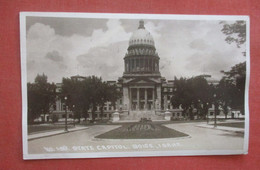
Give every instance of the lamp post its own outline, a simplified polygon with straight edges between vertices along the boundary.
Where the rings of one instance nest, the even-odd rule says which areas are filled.
[[[67,97],[66,96],[64,97],[65,103],[65,131],[67,132],[68,131],[67,122]]]
[[[217,123],[216,120],[217,122],[216,117],[217,113],[215,112],[217,112],[217,108],[218,106],[217,105],[216,94],[214,94],[214,107],[215,105],[214,110],[214,127],[217,127]]]
[[[73,105],[73,122],[75,128],[75,105]]]
[[[209,119],[208,108],[209,103],[206,103],[206,109],[205,109],[207,113],[206,112],[207,116],[207,125],[209,123]]]
[[[200,99],[198,99],[197,113],[197,117],[199,117],[196,119],[201,119],[201,106]]]

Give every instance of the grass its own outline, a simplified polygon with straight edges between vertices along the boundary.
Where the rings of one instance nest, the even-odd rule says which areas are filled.
[[[130,124],[126,124],[118,128],[102,134],[95,137],[95,138],[114,139],[150,139],[169,138],[183,137],[188,136],[188,135],[184,133],[168,128],[159,124],[147,123],[132,123]]]
[[[224,126],[229,127],[240,128],[244,128],[244,122],[236,122],[232,123],[218,123],[217,126]]]

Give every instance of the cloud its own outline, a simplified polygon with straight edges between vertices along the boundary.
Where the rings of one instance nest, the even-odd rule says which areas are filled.
[[[47,53],[45,57],[55,62],[59,62],[63,61],[63,57],[60,55],[58,51],[54,50],[55,51],[49,52]]]
[[[194,49],[200,50],[204,50],[207,49],[208,46],[203,39],[196,39],[190,43],[189,46]]]
[[[128,45],[128,41],[120,41],[122,42],[113,43],[106,47],[95,47],[89,50],[88,53],[81,55],[77,56],[77,60],[82,73],[83,71],[85,75],[95,75],[100,76],[105,80],[114,80],[122,76],[124,69],[123,71],[124,62],[123,58],[125,54],[125,49],[126,49]]]
[[[83,25],[79,24],[82,28],[78,30],[68,24],[73,22],[69,19],[62,19],[56,18],[57,24],[53,21],[39,20],[34,21],[27,30],[27,65],[28,81],[33,81],[35,77],[38,73],[46,73],[50,82],[61,82],[62,77],[69,77],[78,74],[84,76],[95,75],[100,76],[105,80],[116,80],[123,74],[124,68],[124,56],[127,51],[129,38],[138,26],[138,20],[122,20],[114,19],[93,21],[95,19],[85,19],[84,22],[87,32],[85,35]],[[182,76],[187,77],[195,76],[201,74],[210,74],[219,78],[222,76],[219,70],[227,70],[236,64],[245,60],[245,57],[241,53],[246,50],[243,46],[239,49],[233,44],[227,44],[225,41],[225,35],[220,31],[222,26],[216,21],[191,21],[149,20],[145,20],[145,27],[152,35],[155,42],[155,46],[160,58],[160,67],[161,75],[169,79]],[[66,25],[66,31],[62,31],[62,25]]]
[[[41,23],[37,23],[35,24],[31,27],[30,28],[28,32],[27,33],[27,38],[31,40],[45,40],[49,39],[55,35],[55,30],[49,26],[47,25],[45,25]]]
[[[62,36],[55,33],[56,31],[50,26],[40,23],[36,23],[29,28],[27,32],[27,62],[31,64],[28,68],[28,81],[33,81],[35,77],[38,73],[44,73],[48,76],[48,80],[52,82],[60,82],[63,77],[67,77],[79,74],[85,76],[95,74],[99,74],[107,79],[108,78],[115,79],[115,74],[118,78],[119,72],[115,70],[119,69],[121,76],[123,71],[123,59],[131,33],[127,33],[122,26],[120,20],[106,20],[106,29],[93,29],[91,36],[83,36],[76,33],[76,32],[70,36]],[[120,50],[120,54],[118,54]],[[95,65],[95,67],[91,66]]]

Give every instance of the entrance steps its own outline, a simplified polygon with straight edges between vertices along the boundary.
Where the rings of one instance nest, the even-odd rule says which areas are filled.
[[[120,114],[120,121],[139,121],[143,118],[145,118],[149,120],[156,121],[161,121],[165,120],[163,115],[157,115],[156,116],[155,111],[149,110],[142,110],[140,111],[129,111],[128,113]]]

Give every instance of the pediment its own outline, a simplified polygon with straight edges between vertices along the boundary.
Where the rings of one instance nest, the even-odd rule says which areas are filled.
[[[152,79],[148,78],[137,78],[133,79],[127,83],[131,83],[132,85],[132,83],[137,84],[149,84],[147,83],[151,84],[152,83],[153,84],[158,83],[158,82]]]
[[[136,82],[137,84],[140,83],[147,83],[149,82],[144,80],[140,80]]]

